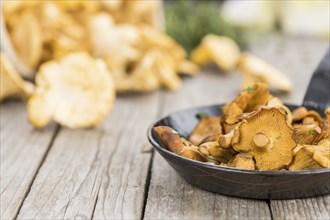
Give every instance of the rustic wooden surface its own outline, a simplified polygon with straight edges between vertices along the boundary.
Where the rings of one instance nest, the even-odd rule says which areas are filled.
[[[146,138],[146,129],[155,119],[175,111],[200,105],[214,104],[228,101],[236,96],[241,82],[241,75],[237,71],[226,75],[213,68],[207,68],[198,76],[193,78],[185,77],[182,88],[176,92],[159,91],[152,94],[119,96],[113,111],[102,125],[96,129],[74,130],[58,127],[55,123],[40,131],[35,130],[27,123],[25,110],[21,102],[7,102],[1,105],[1,215],[1,219],[139,219],[207,219],[211,218],[232,219],[330,219],[330,196],[317,197],[308,199],[260,201],[228,197],[208,192],[189,185],[165,162],[159,154],[153,152]],[[274,38],[259,40],[257,45],[251,47],[251,51],[289,74],[295,85],[295,91],[289,95],[281,96],[285,101],[295,104],[301,103],[312,72],[329,45],[328,41],[317,41],[309,39]]]

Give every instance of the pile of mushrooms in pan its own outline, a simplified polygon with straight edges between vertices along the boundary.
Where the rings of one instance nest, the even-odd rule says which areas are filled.
[[[159,136],[162,142],[167,149],[179,155],[190,159],[226,167],[251,170],[298,170],[330,168],[330,108],[325,111],[326,118],[323,119],[316,111],[308,110],[304,107],[299,107],[292,112],[280,99],[271,95],[267,84],[263,83],[257,83],[244,90],[232,101],[223,106],[223,116],[216,117],[200,114],[200,118],[199,122],[194,129],[188,139],[180,135],[180,133],[169,127],[160,126],[153,129]]]

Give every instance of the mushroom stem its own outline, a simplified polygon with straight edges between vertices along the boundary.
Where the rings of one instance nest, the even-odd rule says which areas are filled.
[[[259,132],[253,137],[253,141],[254,143],[257,147],[262,149],[266,149],[267,146],[269,146],[270,140],[267,135],[261,132]]]

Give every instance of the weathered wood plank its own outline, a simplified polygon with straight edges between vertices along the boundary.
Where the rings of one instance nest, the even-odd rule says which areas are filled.
[[[157,152],[154,158],[149,191],[145,214],[145,219],[208,219],[212,218],[231,219],[271,219],[270,212],[267,202],[250,200],[224,196],[208,192],[188,184],[179,176],[175,172],[161,157]],[[240,76],[237,72],[230,75],[222,75],[215,70],[209,69],[202,73],[196,79],[188,79],[179,92],[175,93],[168,93],[164,94],[164,99],[163,116],[174,111],[195,106],[219,103],[227,101],[237,95],[240,82]]]
[[[290,200],[277,200],[271,201],[271,207],[274,220],[275,219],[286,219],[290,220],[297,219],[330,219],[330,197],[328,194],[327,196],[311,198],[304,199]],[[328,182],[324,184],[329,184]]]
[[[56,128],[55,124],[52,125],[46,128],[42,131],[36,131],[27,122],[25,109],[23,103],[15,102],[6,102],[0,106],[1,118],[1,130],[0,134],[1,138],[0,146],[1,150],[1,158],[0,162],[1,172],[1,195],[0,201],[1,212],[0,219],[14,219],[31,185],[36,173],[38,170],[49,147]]]
[[[76,130],[62,129],[55,141],[35,180],[18,216],[18,219],[71,219],[80,218],[89,219],[93,217],[97,219],[103,219],[140,218],[144,199],[144,191],[151,153],[145,153],[141,150],[146,146],[145,132],[150,122],[156,117],[158,109],[158,94],[130,97],[119,97],[111,115],[102,126],[96,129],[84,130]]]

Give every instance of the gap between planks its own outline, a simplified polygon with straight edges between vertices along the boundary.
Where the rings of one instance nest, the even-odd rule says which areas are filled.
[[[150,183],[151,179],[153,162],[155,153],[155,151],[152,147],[151,149],[151,156],[149,164],[147,177],[146,179],[146,183],[144,191],[144,197],[142,210],[140,219],[143,220],[144,218],[146,208],[149,194]],[[165,98],[165,94],[164,93],[160,93],[158,107],[157,121],[163,114],[164,104],[163,99]],[[149,145],[151,144],[149,143],[148,143]]]
[[[17,219],[17,217],[23,205],[25,199],[30,192],[31,188],[32,185],[40,169],[40,168],[45,160],[49,152],[49,151],[53,144],[61,128],[61,126],[57,124],[53,135],[46,151],[43,157],[42,158],[40,163],[33,177],[29,186],[28,187],[27,191],[24,195],[23,197],[24,197],[20,205],[19,206],[18,210],[15,216],[14,215],[14,219]]]
[[[12,219],[16,216],[24,201],[37,174],[36,174],[46,157],[47,153],[50,148],[51,144],[55,137],[58,127],[53,123],[45,128],[41,132],[32,128],[32,127],[27,121],[26,111],[22,102],[9,101],[4,103],[0,106],[1,116],[1,159],[0,163],[1,171],[1,194],[0,198],[1,202],[0,208],[1,212],[0,217],[2,219]]]

